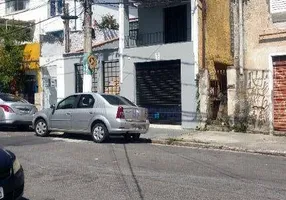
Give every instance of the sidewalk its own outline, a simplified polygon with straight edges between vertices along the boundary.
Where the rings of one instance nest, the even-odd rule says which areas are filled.
[[[152,143],[185,146],[205,148],[218,149],[237,151],[256,153],[271,155],[286,156],[286,137],[282,136],[276,136],[257,134],[242,133],[230,132],[206,131],[192,131],[189,133],[184,133],[180,135],[173,137],[165,138],[161,137],[152,139]]]

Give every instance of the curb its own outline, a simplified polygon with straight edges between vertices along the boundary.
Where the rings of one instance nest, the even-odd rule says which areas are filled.
[[[286,157],[286,152],[281,152],[273,150],[256,150],[243,148],[227,146],[225,145],[219,145],[211,144],[203,142],[197,141],[169,141],[164,139],[160,140],[158,139],[156,139],[151,141],[152,144],[158,144],[172,146],[190,147],[208,149],[219,150],[223,150],[239,152],[250,153],[258,154],[275,156],[279,156]]]

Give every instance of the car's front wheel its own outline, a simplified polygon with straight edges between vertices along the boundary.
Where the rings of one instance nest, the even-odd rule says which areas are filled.
[[[94,125],[92,129],[92,137],[93,141],[97,143],[101,143],[107,138],[109,134],[107,129],[105,125],[101,123],[98,123]]]
[[[44,137],[48,135],[49,133],[47,124],[45,120],[41,119],[40,119],[36,121],[35,126],[35,132],[37,136]]]

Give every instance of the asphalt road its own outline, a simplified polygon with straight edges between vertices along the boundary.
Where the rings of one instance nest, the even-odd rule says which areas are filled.
[[[21,132],[6,131],[0,133],[0,144],[15,153],[22,164],[25,172],[25,192],[23,200],[92,200],[96,199],[105,200],[125,200],[148,199],[152,200],[195,199],[227,200],[282,199],[286,199],[286,187],[285,158],[249,154],[175,147],[153,145],[144,139],[137,143],[127,143],[121,138],[114,138],[103,144],[94,144],[89,137],[81,137],[74,135],[62,136],[56,135],[46,138],[40,138],[29,132]]]

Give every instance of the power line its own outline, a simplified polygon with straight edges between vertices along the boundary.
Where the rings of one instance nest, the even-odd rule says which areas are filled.
[[[29,24],[31,25],[26,26],[16,29],[13,30],[3,35],[2,36],[2,37],[7,35],[12,34],[19,31],[24,30],[27,28],[30,28],[42,23],[46,21],[48,21],[54,18],[62,16],[59,14],[54,16],[53,16],[43,20],[39,21],[35,23]],[[69,12],[70,13],[74,11],[76,9],[81,7],[81,5],[79,5],[79,6]],[[83,10],[78,14],[77,15],[77,16],[81,15],[83,11]],[[54,21],[56,20],[53,20],[53,21],[49,23],[48,24],[52,23]],[[99,16],[105,16],[103,15],[96,15]],[[47,1],[49,2],[51,0]]]

